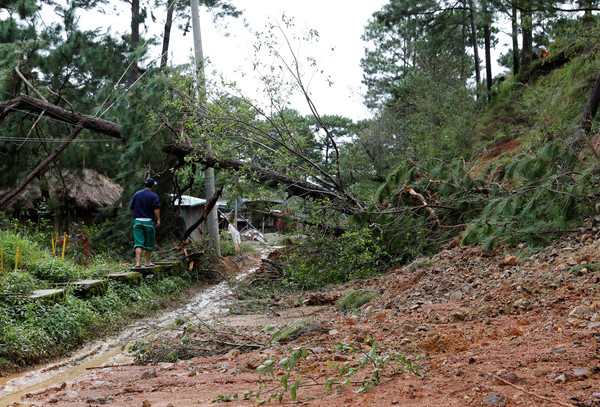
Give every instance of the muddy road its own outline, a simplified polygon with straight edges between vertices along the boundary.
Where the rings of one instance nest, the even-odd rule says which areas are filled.
[[[93,342],[74,353],[71,357],[32,369],[28,371],[0,378],[0,407],[11,405],[29,405],[19,403],[24,395],[39,392],[68,382],[72,382],[104,366],[130,365],[134,362],[132,354],[127,350],[134,341],[142,341],[167,335],[176,320],[182,322],[198,319],[208,320],[222,315],[229,311],[233,290],[231,286],[238,280],[246,278],[254,272],[260,264],[261,258],[268,256],[269,250],[264,250],[244,258],[240,264],[236,264],[231,258],[226,259],[223,265],[228,279],[214,285],[203,288],[188,298],[184,303],[177,307],[135,322],[119,334]]]

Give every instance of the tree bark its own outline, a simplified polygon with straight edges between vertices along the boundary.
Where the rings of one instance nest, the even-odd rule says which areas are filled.
[[[139,76],[139,67],[137,63],[137,58],[135,57],[136,49],[139,43],[140,37],[139,33],[140,19],[141,19],[140,12],[140,0],[131,0],[131,10],[132,14],[131,19],[131,27],[130,50],[131,59],[132,64],[129,72],[128,81],[129,86],[133,85],[137,80]]]
[[[513,56],[513,74],[516,75],[519,73],[520,67],[519,51],[518,38],[518,11],[516,5],[513,4],[512,9],[511,21],[512,31],[511,36],[512,34]]]
[[[80,123],[87,129],[96,131],[111,137],[121,138],[121,126],[116,123],[88,115],[66,110],[50,103],[23,94],[18,97],[4,102],[0,102],[0,122],[8,114],[15,110],[26,110],[38,113],[45,112],[49,116],[70,124],[76,125]]]
[[[477,28],[475,18],[475,11],[474,7],[473,0],[469,0],[468,4],[469,4],[472,42],[473,49],[474,55],[475,68],[476,84],[476,94],[479,98],[479,88],[481,80],[481,72],[477,40]]]
[[[525,68],[529,66],[533,60],[533,14],[531,10],[529,10],[530,4],[531,3],[527,2],[526,3],[527,10],[521,10],[521,19],[522,41],[522,54],[523,52],[521,63],[522,67]]]
[[[17,186],[0,199],[0,208],[2,208],[19,193],[44,169],[73,141],[84,127],[84,122],[79,122],[64,143],[62,144],[40,164]]]
[[[188,238],[195,229],[199,226],[205,221],[206,221],[213,208],[216,206],[218,199],[222,192],[222,188],[217,191],[210,200],[206,202],[204,211],[202,216],[192,225],[185,231],[180,242],[180,244]]]
[[[600,73],[595,82],[592,92],[584,110],[580,124],[580,128],[583,133],[586,137],[589,136],[592,126],[594,118],[597,112],[600,101]]]
[[[492,100],[491,99],[491,90],[493,83],[492,72],[491,49],[491,32],[489,23],[486,22],[483,27],[484,29],[485,51],[486,71],[486,84],[488,97],[488,101]]]
[[[161,62],[160,69],[163,70],[167,66],[168,60],[168,55],[170,39],[171,30],[173,18],[174,9],[176,0],[167,0],[167,13],[166,20],[164,28],[163,43],[161,55]]]

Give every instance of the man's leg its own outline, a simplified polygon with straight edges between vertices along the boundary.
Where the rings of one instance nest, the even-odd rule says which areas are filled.
[[[141,265],[141,261],[142,247],[139,247],[139,246],[135,248],[136,263],[136,267],[140,267]]]
[[[145,254],[146,260],[145,266],[146,264],[146,266],[150,264],[150,259],[152,252],[151,250],[146,250]]]

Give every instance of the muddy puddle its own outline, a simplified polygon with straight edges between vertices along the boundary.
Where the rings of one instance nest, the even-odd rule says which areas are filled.
[[[5,377],[0,377],[0,407],[5,407],[14,402],[20,401],[23,395],[57,385],[63,382],[69,382],[96,369],[108,366],[131,364],[134,360],[127,350],[134,341],[147,339],[165,334],[176,321],[184,321],[198,319],[208,319],[226,314],[232,301],[233,290],[231,281],[224,281],[220,283],[203,289],[185,303],[173,310],[166,311],[152,317],[135,322],[119,334],[113,337],[106,338],[92,343],[79,350],[70,357],[57,362],[41,366],[29,371]],[[258,266],[236,276],[234,280],[241,280],[254,273]],[[261,258],[265,258],[270,251],[261,252]]]

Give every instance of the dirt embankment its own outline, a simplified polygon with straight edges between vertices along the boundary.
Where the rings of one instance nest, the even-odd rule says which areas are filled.
[[[472,247],[456,247],[380,277],[330,289],[310,296],[273,299],[273,310],[261,315],[230,316],[221,318],[218,323],[206,321],[184,329],[173,329],[170,339],[172,350],[176,344],[219,345],[222,350],[209,356],[140,366],[132,365],[94,369],[72,381],[26,395],[20,405],[90,406],[102,405],[135,406],[211,406],[213,400],[230,398],[230,405],[257,405],[257,397],[242,401],[243,393],[261,390],[261,398],[278,391],[286,373],[278,362],[303,347],[308,351],[291,371],[289,383],[302,376],[301,386],[297,390],[298,400],[308,406],[600,406],[600,235],[580,234],[563,239],[534,255],[529,255],[527,247],[518,248],[509,253],[502,251],[489,252]],[[336,307],[336,299],[350,288],[365,288],[383,293],[380,299],[364,306],[359,314],[343,313]],[[280,328],[300,319],[304,326],[276,345],[262,328],[269,324]],[[275,359],[274,377],[257,375],[255,368],[269,359]],[[335,375],[343,365],[360,368],[362,359],[367,363],[344,384],[344,378]],[[378,384],[365,393],[357,393],[360,386],[375,380],[374,369],[377,365],[382,373]],[[395,365],[384,356],[407,355],[406,363]],[[332,391],[324,392],[329,377],[336,378]],[[290,403],[289,389],[283,397],[283,402]],[[422,377],[403,369],[421,370]],[[295,305],[282,310],[282,304]]]

